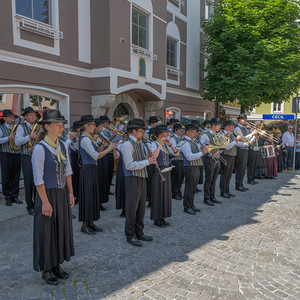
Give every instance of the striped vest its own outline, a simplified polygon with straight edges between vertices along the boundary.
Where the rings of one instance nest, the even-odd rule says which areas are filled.
[[[240,128],[241,131],[243,136],[247,136],[247,131],[245,127],[243,126],[239,126],[239,125],[235,128]],[[237,149],[249,150],[249,146],[245,146],[243,147],[237,147]]]
[[[176,147],[179,143],[180,142],[184,139],[181,139],[183,138],[176,136],[174,133],[172,137],[175,139],[176,145]],[[183,160],[183,156],[181,152],[180,151],[179,156],[172,158],[172,160]]]
[[[235,144],[231,149],[225,150],[227,149],[224,149],[223,154],[225,154],[231,156],[236,156],[237,154],[237,147]],[[230,136],[230,143],[234,141],[235,139],[235,137],[232,133]]]
[[[20,150],[16,151],[13,150],[10,146],[10,142],[8,139],[8,141],[0,145],[1,152],[4,153],[16,154],[20,154]],[[3,123],[0,127],[1,130],[3,134],[3,137],[8,137],[11,133],[11,129],[7,128],[8,127],[4,124]]]
[[[144,149],[141,143],[142,142],[136,142],[134,141],[130,138],[129,137],[126,141],[126,142],[130,142],[133,147],[134,151],[132,155],[134,161],[142,161],[147,159],[145,153]],[[147,178],[148,176],[147,172],[147,168],[145,167],[141,169],[132,171],[126,169],[124,164],[123,163],[124,171],[124,176],[134,176],[143,178]]]
[[[208,131],[207,130],[206,135],[207,135],[209,139],[209,143],[212,145],[215,145],[214,139],[214,135],[210,133],[212,132]],[[217,153],[220,149],[214,149],[209,152],[213,155]]]
[[[200,166],[201,164],[201,158],[200,158],[196,160],[189,161],[185,158],[184,154],[183,156],[184,166]],[[199,153],[199,150],[196,143],[193,141],[189,139],[185,139],[185,141],[189,143],[191,148],[191,152],[194,153]]]
[[[28,143],[21,145],[21,154],[27,155],[31,155],[32,154],[29,150],[29,141]],[[24,137],[28,135],[30,135],[31,131],[31,128],[25,123],[21,124],[22,128],[23,126],[24,133]]]

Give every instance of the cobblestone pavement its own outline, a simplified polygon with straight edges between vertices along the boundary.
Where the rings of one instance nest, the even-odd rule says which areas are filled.
[[[222,205],[207,207],[202,203],[203,193],[197,193],[196,205],[203,210],[194,217],[183,213],[182,201],[173,200],[173,217],[169,219],[171,228],[155,228],[149,220],[149,211],[147,207],[145,233],[154,236],[154,242],[145,242],[143,248],[136,248],[126,243],[124,235],[124,220],[119,217],[120,212],[114,209],[115,201],[112,195],[106,212],[101,212],[101,219],[98,223],[105,231],[93,237],[81,234],[79,222],[74,219],[74,231],[76,256],[62,266],[71,274],[70,278],[56,287],[46,285],[39,273],[32,270],[32,228],[33,218],[25,213],[25,205],[14,205],[8,208],[0,200],[0,299],[171,299],[300,299],[300,233],[299,229],[300,213],[300,174],[282,173],[277,180],[260,180],[260,183],[245,193],[236,192],[238,197],[224,200]],[[73,212],[77,214],[77,206]]]

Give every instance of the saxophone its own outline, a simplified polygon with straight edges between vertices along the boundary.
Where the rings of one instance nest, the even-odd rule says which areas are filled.
[[[15,142],[14,140],[10,140],[9,143],[10,148],[15,151],[19,151],[21,147],[22,146],[16,146]],[[14,134],[15,136],[17,128],[19,124],[15,124],[12,129],[11,132],[11,134]]]

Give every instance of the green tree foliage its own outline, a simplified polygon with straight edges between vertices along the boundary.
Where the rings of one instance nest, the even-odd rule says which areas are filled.
[[[221,0],[215,7],[213,15],[209,21],[204,21],[204,32],[209,38],[205,45],[206,51],[210,56],[206,69],[208,75],[203,80],[203,86],[205,91],[204,98],[210,100],[216,99],[218,103],[232,102],[238,98],[243,110],[258,106],[262,103],[279,102],[289,99],[291,95],[299,90],[300,84],[300,31],[297,19],[300,19],[299,1],[287,0]]]

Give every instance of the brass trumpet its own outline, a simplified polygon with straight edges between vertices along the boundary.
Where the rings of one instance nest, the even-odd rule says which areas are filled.
[[[242,142],[249,143],[250,146],[252,143],[252,141],[251,141],[244,136],[240,134],[236,129],[233,133],[237,136],[241,136],[241,138]]]

